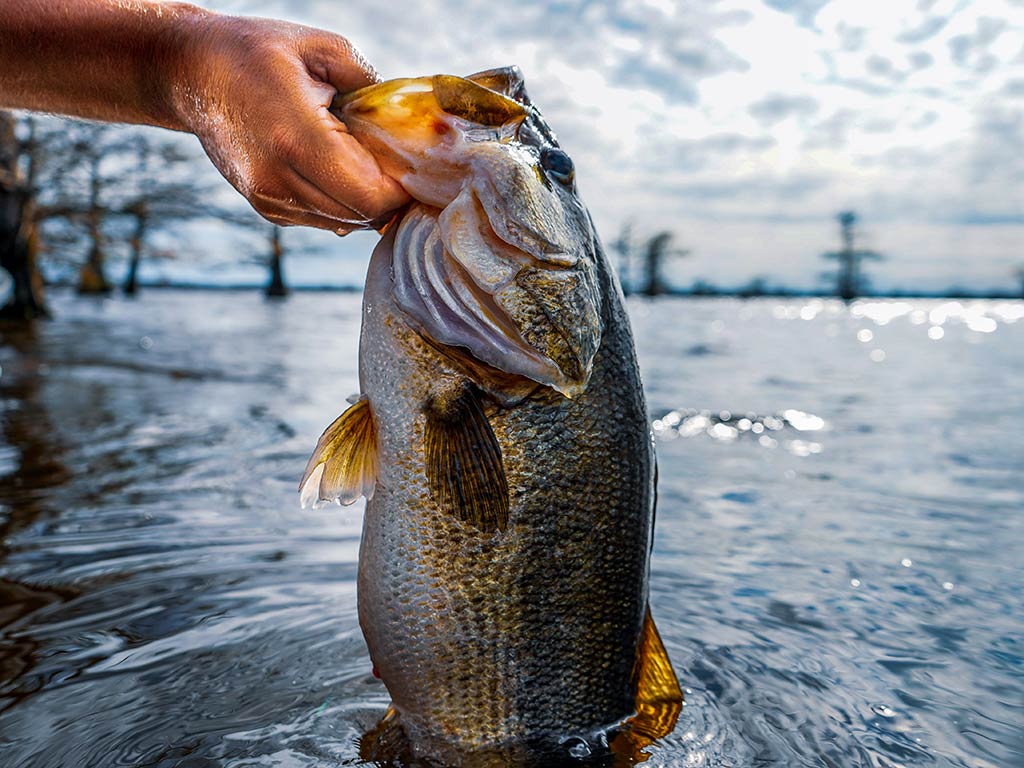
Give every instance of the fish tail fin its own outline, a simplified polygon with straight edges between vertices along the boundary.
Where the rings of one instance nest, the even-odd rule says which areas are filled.
[[[369,763],[379,764],[390,764],[399,759],[408,749],[408,740],[399,720],[398,713],[394,706],[389,705],[388,709],[381,719],[368,731],[358,739],[358,747],[360,759]]]
[[[361,495],[370,500],[374,491],[378,470],[378,452],[376,427],[369,401],[362,396],[326,429],[319,439],[299,485],[302,507],[318,506],[322,503],[336,501],[344,505],[353,504]]]
[[[657,740],[671,733],[675,727],[683,705],[683,693],[648,607],[643,626],[633,675],[637,681],[636,712],[623,726],[611,744],[612,751],[619,754],[628,754],[638,759],[647,759],[642,750]]]

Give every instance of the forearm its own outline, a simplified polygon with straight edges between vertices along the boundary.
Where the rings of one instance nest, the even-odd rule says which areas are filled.
[[[277,224],[314,226],[340,233],[370,226],[410,200],[399,184],[383,172],[372,155],[356,141],[329,109],[335,95],[374,83],[378,76],[344,37],[287,22],[215,14],[187,4],[154,0],[0,0],[0,108],[20,108],[111,121],[153,125],[194,133],[217,168],[263,216]]]
[[[0,0],[0,108],[19,108],[60,113],[101,120],[155,125],[178,130],[188,130],[176,106],[175,90],[181,87],[188,43],[196,28],[210,13],[191,5],[150,0]]]

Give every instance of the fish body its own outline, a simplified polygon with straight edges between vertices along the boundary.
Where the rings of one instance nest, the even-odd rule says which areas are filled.
[[[571,164],[527,98],[517,69],[460,78],[424,78],[370,86],[338,107],[350,130],[376,152],[417,201],[389,228],[371,257],[364,298],[360,353],[361,400],[324,433],[302,484],[307,497],[348,502],[367,494],[358,583],[359,618],[372,660],[394,701],[384,732],[400,729],[406,754],[459,765],[470,754],[539,754],[577,738],[592,749],[613,729],[658,702],[656,719],[674,721],[682,697],[646,607],[654,504],[654,455],[639,372],[621,290],[575,189]],[[658,730],[645,721],[633,730]]]

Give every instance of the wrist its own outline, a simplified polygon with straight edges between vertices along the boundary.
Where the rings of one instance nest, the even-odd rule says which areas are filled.
[[[154,116],[164,127],[193,133],[196,114],[201,113],[203,89],[200,82],[204,69],[204,55],[202,51],[210,34],[210,26],[219,15],[205,9],[184,3],[168,4],[167,23],[161,30],[154,53],[153,66],[156,70],[154,79]]]

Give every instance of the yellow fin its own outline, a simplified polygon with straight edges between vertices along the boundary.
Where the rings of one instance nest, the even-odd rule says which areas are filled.
[[[437,75],[432,78],[433,92],[439,106],[445,112],[481,125],[497,127],[517,119],[521,120],[528,114],[528,110],[524,105],[501,93],[491,90],[485,86],[464,78],[447,75]]]
[[[485,532],[507,529],[509,513],[509,492],[500,447],[484,412],[477,391],[466,383],[435,392],[426,410],[425,445],[426,473],[432,498],[445,511]]]
[[[352,504],[361,496],[372,498],[378,470],[378,457],[376,429],[369,401],[363,396],[333,422],[322,434],[306,467],[299,489],[303,508],[336,501],[344,505]]]
[[[517,66],[513,65],[479,72],[467,76],[466,78],[489,89],[505,95],[524,105],[531,104],[526,94],[523,75]]]
[[[683,693],[648,607],[641,635],[634,674],[637,680],[636,714],[625,723],[610,745],[613,752],[622,757],[628,757],[630,763],[642,761],[649,756],[641,751],[656,740],[670,734],[675,727],[682,709]]]
[[[360,760],[379,765],[390,765],[394,763],[401,765],[407,764],[407,760],[400,760],[403,756],[408,757],[409,745],[397,712],[393,705],[389,705],[384,715],[377,724],[357,740]]]

